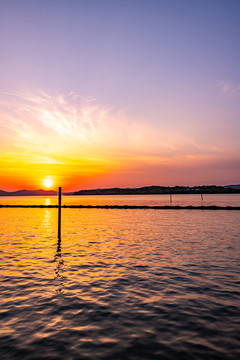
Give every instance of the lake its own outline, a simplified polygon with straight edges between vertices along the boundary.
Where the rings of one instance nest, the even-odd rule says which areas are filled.
[[[62,209],[62,239],[57,240],[57,208],[0,208],[0,322],[0,359],[8,359],[152,359],[238,359],[240,355],[240,267],[239,263],[240,249],[240,211],[183,210],[95,209]],[[169,205],[169,195],[142,195],[138,196],[87,197],[77,196],[63,197],[63,204],[116,205]],[[0,197],[0,204],[35,204],[52,205],[57,204],[57,197]],[[209,205],[240,206],[240,195],[204,195],[203,203]],[[173,205],[201,205],[200,195],[173,195]]]
[[[166,205],[181,206],[186,206],[190,205],[195,206],[199,206],[203,205],[206,206],[210,205],[225,206],[240,206],[240,194],[203,194],[203,201],[200,194],[184,194],[172,195],[172,201],[170,201],[170,195],[163,194],[165,195],[112,195],[104,196],[106,195],[86,196],[62,196],[62,205],[137,205],[143,205],[152,206],[157,205],[162,206]],[[5,205],[58,205],[58,196],[52,196],[46,197],[42,196],[18,196],[14,197],[0,197],[0,204]]]

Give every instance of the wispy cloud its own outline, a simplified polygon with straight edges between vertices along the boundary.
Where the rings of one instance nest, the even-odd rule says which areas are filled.
[[[239,96],[240,94],[240,85],[239,83],[235,83],[230,81],[219,81],[218,83],[218,87],[219,87],[222,94],[230,96]]]
[[[78,95],[72,92],[66,96],[60,95],[52,96],[40,90],[38,93],[14,93],[8,94],[0,104],[1,110],[1,116],[0,123],[1,127],[6,129],[12,133],[9,137],[11,145],[15,147],[45,154],[55,154],[67,152],[67,150],[74,148],[80,152],[85,148],[90,148],[104,141],[104,134],[106,139],[111,139],[113,134],[111,120],[111,116],[120,117],[117,113],[113,114],[112,110],[108,107],[101,106],[93,99],[80,99]]]
[[[45,156],[68,155],[81,157],[93,154],[98,155],[103,154],[109,157],[121,157],[146,154],[151,155],[155,153],[167,154],[175,152],[178,142],[173,133],[169,137],[165,132],[151,126],[148,122],[133,118],[122,109],[117,109],[111,106],[103,106],[93,98],[82,98],[73,92],[66,95],[59,94],[54,96],[42,91],[36,93],[24,92],[5,94],[5,98],[0,104],[1,117],[0,122],[1,126],[11,132],[9,138],[12,146],[24,151],[29,151],[33,153],[39,153]]]
[[[162,128],[160,124],[148,123],[145,118],[141,120],[132,118],[126,111],[109,106],[102,105],[94,98],[82,98],[73,91],[66,95],[61,94],[51,95],[43,91],[36,92],[17,92],[5,94],[0,104],[0,125],[2,129],[0,138],[4,139],[7,132],[8,144],[8,150],[15,155],[18,151],[27,162],[44,163],[49,164],[74,163],[93,160],[104,163],[110,161],[112,166],[120,163],[124,166],[132,166],[138,162],[158,164],[167,163],[181,163],[189,159],[205,158],[209,156],[222,157],[223,150],[215,144],[206,145],[180,129]],[[225,92],[230,91],[225,83]]]
[[[27,134],[30,127],[36,129],[36,127],[43,126],[45,131],[47,129],[62,136],[69,135],[75,137],[83,138],[92,131],[96,130],[96,129],[109,111],[109,109],[101,107],[92,100],[86,99],[79,101],[78,96],[72,93],[69,96],[65,97],[61,95],[52,96],[40,90],[37,94],[27,93],[12,93],[4,103],[2,103],[10,116],[11,121],[8,124],[9,127],[14,126],[14,130],[21,132],[21,127],[24,134]]]

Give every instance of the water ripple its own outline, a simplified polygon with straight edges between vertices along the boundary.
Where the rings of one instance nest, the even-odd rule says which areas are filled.
[[[239,265],[240,245],[239,240],[240,216],[237,211],[230,214],[178,212],[130,211],[126,213],[119,211],[90,210],[86,209],[80,212],[70,209],[63,209],[63,237],[61,241],[56,240],[55,232],[57,219],[55,209],[29,209],[25,210],[13,209],[1,209],[0,241],[1,263],[0,299],[1,303],[0,314],[0,360],[19,359],[153,359],[238,359],[240,355],[239,327],[240,323],[240,278]],[[17,231],[21,222],[21,232]]]

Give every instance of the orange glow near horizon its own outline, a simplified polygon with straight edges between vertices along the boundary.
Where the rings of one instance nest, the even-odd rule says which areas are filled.
[[[59,96],[52,96],[42,92],[35,94],[30,93],[12,95],[1,110],[3,130],[0,134],[0,149],[2,154],[0,164],[0,189],[10,191],[21,189],[35,190],[43,186],[56,189],[60,186],[66,191],[105,187],[135,187],[157,185],[169,186],[180,185],[195,185],[208,184],[225,185],[238,182],[237,166],[238,160],[235,149],[229,146],[227,151],[203,138],[199,142],[187,133],[178,129],[159,127],[157,122],[153,128],[146,122],[134,119],[122,111],[116,112],[109,108],[104,107],[91,100],[81,100],[75,95],[67,97]]]

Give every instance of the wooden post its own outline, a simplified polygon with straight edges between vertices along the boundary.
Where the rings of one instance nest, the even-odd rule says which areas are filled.
[[[59,187],[58,203],[58,239],[62,238],[61,237],[61,187]]]
[[[203,194],[201,192],[201,199],[203,202]]]
[[[170,201],[172,204],[172,194],[170,194]]]

